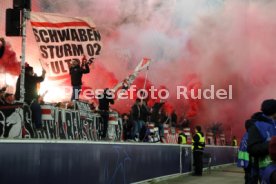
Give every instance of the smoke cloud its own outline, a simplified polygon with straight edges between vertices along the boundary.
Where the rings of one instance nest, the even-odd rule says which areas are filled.
[[[157,0],[145,1],[127,0],[77,0],[73,2],[49,0],[41,0],[36,2],[34,9],[41,11],[67,14],[69,16],[88,16],[92,18],[102,35],[104,48],[101,56],[95,61],[95,67],[90,74],[85,76],[84,84],[92,88],[98,88],[113,87],[119,81],[130,74],[142,57],[152,58],[152,62],[146,83],[155,86],[160,89],[169,89],[170,96],[165,107],[169,113],[175,108],[180,117],[184,114],[191,119],[193,124],[200,124],[206,128],[214,122],[222,122],[226,132],[240,137],[243,131],[244,121],[253,113],[258,110],[262,100],[269,98],[275,98],[276,46],[275,36],[276,30],[276,16],[275,11],[276,3],[272,1],[255,1],[245,0],[241,2],[236,0],[211,0],[192,1],[170,0],[165,1]],[[228,89],[229,84],[233,86],[233,100],[176,100],[176,85],[183,85],[190,89],[209,88],[211,84],[217,88]],[[117,102],[114,108],[122,112],[128,111],[134,101],[121,101]],[[143,86],[145,77],[144,71],[136,81],[137,86]],[[32,52],[35,48],[29,48],[28,52]],[[150,105],[155,101],[149,101]]]
[[[9,73],[13,75],[19,75],[20,71],[20,64],[16,57],[16,53],[15,52],[11,47],[10,43],[8,42],[6,42],[4,51],[2,57],[0,59],[0,67],[1,73]],[[4,45],[1,45],[1,47],[4,47]]]

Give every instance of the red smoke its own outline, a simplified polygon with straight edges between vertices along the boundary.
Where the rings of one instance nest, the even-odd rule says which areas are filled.
[[[5,50],[3,55],[0,59],[0,67],[2,72],[9,73],[13,75],[19,75],[20,71],[20,64],[16,57],[16,54],[12,49],[10,44],[6,42]]]
[[[275,98],[274,90],[276,89],[274,83],[276,78],[275,74],[276,70],[275,59],[276,55],[274,51],[276,47],[276,41],[273,39],[276,32],[276,26],[275,21],[276,15],[272,7],[276,8],[276,4],[272,2],[267,4],[259,3],[248,3],[227,2],[223,10],[219,12],[220,16],[214,15],[203,17],[195,26],[191,28],[192,32],[190,39],[188,48],[191,52],[187,59],[191,60],[195,66],[195,72],[201,79],[202,86],[205,87],[214,84],[216,88],[228,89],[228,85],[233,85],[233,100],[203,100],[201,104],[194,105],[198,111],[197,121],[202,123],[205,122],[221,122],[227,127],[232,126],[233,134],[240,136],[244,129],[244,120],[260,108],[261,101],[267,98]]]
[[[99,62],[96,63],[90,67],[90,74],[84,76],[85,81],[84,84],[89,86],[93,86],[94,88],[98,88],[102,89],[107,88],[113,88],[118,82],[118,80],[116,78],[114,73],[110,71],[109,71]],[[102,77],[99,77],[100,76]]]
[[[56,2],[55,0],[44,0],[36,4],[41,11],[61,13],[70,16],[87,16],[93,19],[102,34],[103,42],[103,52],[100,57],[101,61],[95,64],[95,69],[88,75],[84,76],[84,86],[88,86],[94,89],[99,88],[111,87],[131,73],[142,57],[148,57],[152,59],[146,88],[149,88],[148,84],[156,86],[164,86],[171,94],[166,104],[170,104],[168,110],[174,108],[180,116],[184,114],[192,119],[192,124],[201,124],[205,129],[214,122],[221,122],[226,127],[231,127],[231,132],[240,137],[244,130],[244,122],[253,112],[258,111],[262,101],[267,98],[275,98],[276,64],[275,66],[276,50],[275,34],[276,32],[275,15],[276,2],[270,1],[261,2],[253,1],[245,1],[241,2],[232,0],[224,1],[213,10],[202,3],[187,1],[169,1],[153,0],[149,2],[139,1],[126,1],[118,0],[110,1],[104,0],[100,1],[94,0],[85,1],[81,4]],[[233,85],[233,99],[227,100],[207,100],[177,99],[176,85],[185,85],[188,89],[209,88],[212,84],[217,89],[228,89],[229,85]],[[128,112],[134,102],[130,100],[119,100],[114,107],[123,112]],[[139,88],[143,88],[145,72],[142,72],[135,82]],[[36,43],[32,42],[33,47],[27,47],[27,57],[37,52]],[[34,40],[29,30],[28,40]],[[18,45],[19,41],[15,40],[13,45]],[[153,104],[154,100],[149,100],[149,105]]]
[[[189,105],[186,116],[190,119],[198,115],[199,108],[200,102],[200,100],[198,99],[193,99],[191,93],[195,93],[194,94],[196,97],[198,94],[198,89],[201,89],[202,87],[201,83],[196,75],[191,75],[186,79],[187,83],[188,95],[187,94],[188,98],[187,100],[189,104]]]

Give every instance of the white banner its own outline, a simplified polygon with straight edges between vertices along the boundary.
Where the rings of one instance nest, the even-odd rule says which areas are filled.
[[[148,69],[151,62],[151,59],[147,58],[143,58],[136,67],[133,73],[126,78],[122,81],[118,83],[114,88],[113,86],[113,91],[116,91],[121,88],[122,89],[128,89],[132,84],[136,78],[138,76],[139,72],[143,71],[144,69]]]
[[[102,46],[100,33],[96,29],[95,25],[89,18],[83,17],[67,17],[63,15],[59,14],[42,13],[32,12],[31,15],[31,23],[34,35],[39,47],[41,54],[42,62],[43,66],[47,71],[47,77],[51,80],[55,80],[64,79],[68,77],[69,71],[69,62],[74,59],[81,61],[84,55],[85,55],[88,60],[97,57],[100,53]]]
[[[151,59],[147,58],[143,58],[137,66],[134,71],[135,72],[139,72],[145,69],[148,69],[149,65],[150,65]]]

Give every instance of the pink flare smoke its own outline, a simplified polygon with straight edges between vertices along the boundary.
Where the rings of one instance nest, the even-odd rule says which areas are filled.
[[[192,124],[201,124],[205,129],[214,122],[221,122],[225,128],[226,133],[240,137],[243,133],[244,122],[253,113],[258,110],[262,101],[267,98],[275,98],[276,64],[275,66],[276,50],[275,32],[276,34],[275,13],[276,3],[272,1],[245,1],[241,2],[233,0],[226,1],[215,11],[208,11],[200,15],[193,13],[187,15],[183,8],[192,8],[192,2],[187,6],[186,1],[124,1],[118,0],[110,1],[104,0],[100,1],[94,0],[84,1],[78,6],[74,3],[64,3],[51,0],[44,0],[36,4],[42,7],[36,8],[43,11],[63,13],[69,16],[91,16],[102,33],[104,52],[100,57],[102,66],[95,63],[95,70],[84,77],[84,85],[93,88],[100,88],[111,87],[131,73],[141,57],[148,56],[154,61],[151,65],[148,80],[152,85],[159,86],[164,85],[170,92],[170,97],[167,101],[176,109],[179,116],[185,115],[192,119]],[[217,89],[228,89],[229,84],[233,86],[233,99],[227,100],[208,100],[176,99],[176,85],[185,85],[188,89],[209,88],[212,84]],[[114,107],[122,112],[128,112],[134,101],[118,101]],[[144,80],[138,78],[135,82],[142,88]],[[155,101],[149,101],[150,106]]]
[[[244,122],[252,114],[260,109],[260,105],[263,100],[267,98],[275,98],[275,93],[276,88],[274,84],[276,78],[275,74],[276,70],[275,60],[276,54],[274,51],[276,47],[275,37],[276,29],[275,19],[276,15],[270,6],[275,8],[276,4],[272,2],[267,4],[259,3],[248,3],[227,2],[223,11],[219,12],[220,16],[215,15],[203,17],[195,26],[191,28],[192,32],[189,43],[190,54],[188,58],[195,66],[195,72],[201,79],[202,87],[208,87],[213,84],[218,89],[228,89],[228,85],[233,85],[233,99],[227,100],[202,100],[200,103],[193,106],[198,112],[195,122],[206,124],[205,122],[222,122],[225,127],[232,127],[231,134],[240,137],[244,131]]]
[[[20,64],[16,57],[16,53],[12,50],[11,45],[8,43],[6,43],[6,45],[5,50],[3,55],[0,59],[0,67],[2,72],[9,73],[13,75],[19,75],[20,71]]]

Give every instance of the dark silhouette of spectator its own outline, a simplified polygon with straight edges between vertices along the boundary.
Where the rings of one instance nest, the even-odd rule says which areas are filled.
[[[193,143],[192,147],[194,162],[195,171],[193,175],[196,176],[202,176],[203,162],[203,152],[205,145],[205,139],[204,135],[201,131],[201,127],[200,126],[196,126],[195,128],[195,132],[196,132],[194,136],[193,137]]]
[[[131,136],[132,126],[131,122],[130,122],[128,114],[122,114],[123,131],[123,136],[124,140],[128,140],[132,138]]]
[[[176,127],[177,123],[177,115],[174,109],[173,112],[171,114],[171,125],[172,127]]]
[[[140,133],[142,129],[145,124],[150,113],[148,108],[145,102],[145,101],[142,100],[137,98],[135,104],[132,106],[131,113],[132,118],[133,122],[133,128],[132,139],[136,140],[136,141],[144,139],[140,136]]]
[[[24,85],[25,89],[24,100],[26,102],[29,104],[31,104],[31,102],[37,100],[38,96],[37,85],[41,82],[43,82],[45,77],[46,72],[44,69],[41,76],[37,76],[34,72],[32,67],[27,64],[26,63],[25,70],[25,81]],[[16,89],[15,98],[16,100],[20,100],[20,88],[21,76],[19,76],[16,85]]]
[[[25,70],[25,78],[24,89],[25,87],[24,101],[28,104],[29,104],[32,111],[32,117],[33,121],[35,124],[36,129],[41,129],[42,127],[42,115],[41,108],[37,100],[38,100],[38,95],[39,97],[37,90],[37,86],[40,82],[44,81],[45,76],[46,72],[45,70],[42,71],[42,75],[41,76],[37,76],[34,72],[32,67],[27,64],[26,63]],[[21,76],[19,76],[16,85],[16,89],[15,98],[18,102],[20,99],[20,88]]]
[[[107,135],[106,137],[108,124],[109,116],[110,104],[114,104],[114,97],[113,93],[110,89],[106,88],[102,94],[98,96],[99,103],[99,107],[98,108],[102,119],[102,123],[103,127],[101,134],[102,139],[107,139]]]
[[[160,101],[161,102],[157,102],[153,105],[152,110],[151,117],[151,121],[155,123],[156,125],[158,121],[160,115],[159,115],[161,111],[160,111],[162,107],[164,104],[164,102]]]
[[[72,61],[69,66],[70,70],[71,81],[72,89],[73,89],[72,94],[71,100],[77,100],[79,99],[79,95],[81,90],[82,82],[82,78],[83,74],[86,74],[90,72],[89,65],[85,57],[84,57],[82,61],[82,65],[80,66],[79,60],[72,60]]]
[[[161,108],[159,111],[158,115],[158,119],[157,120],[156,125],[159,129],[159,134],[162,142],[163,142],[164,136],[164,124],[167,123],[168,123],[168,121],[169,117],[168,117],[164,108]]]
[[[164,136],[164,130],[163,123],[166,121],[167,117],[165,112],[162,108],[164,104],[164,103],[161,99],[160,102],[157,102],[153,105],[152,110],[151,117],[151,121],[154,122],[156,128],[157,126],[159,130],[159,134],[161,139],[161,141]]]

